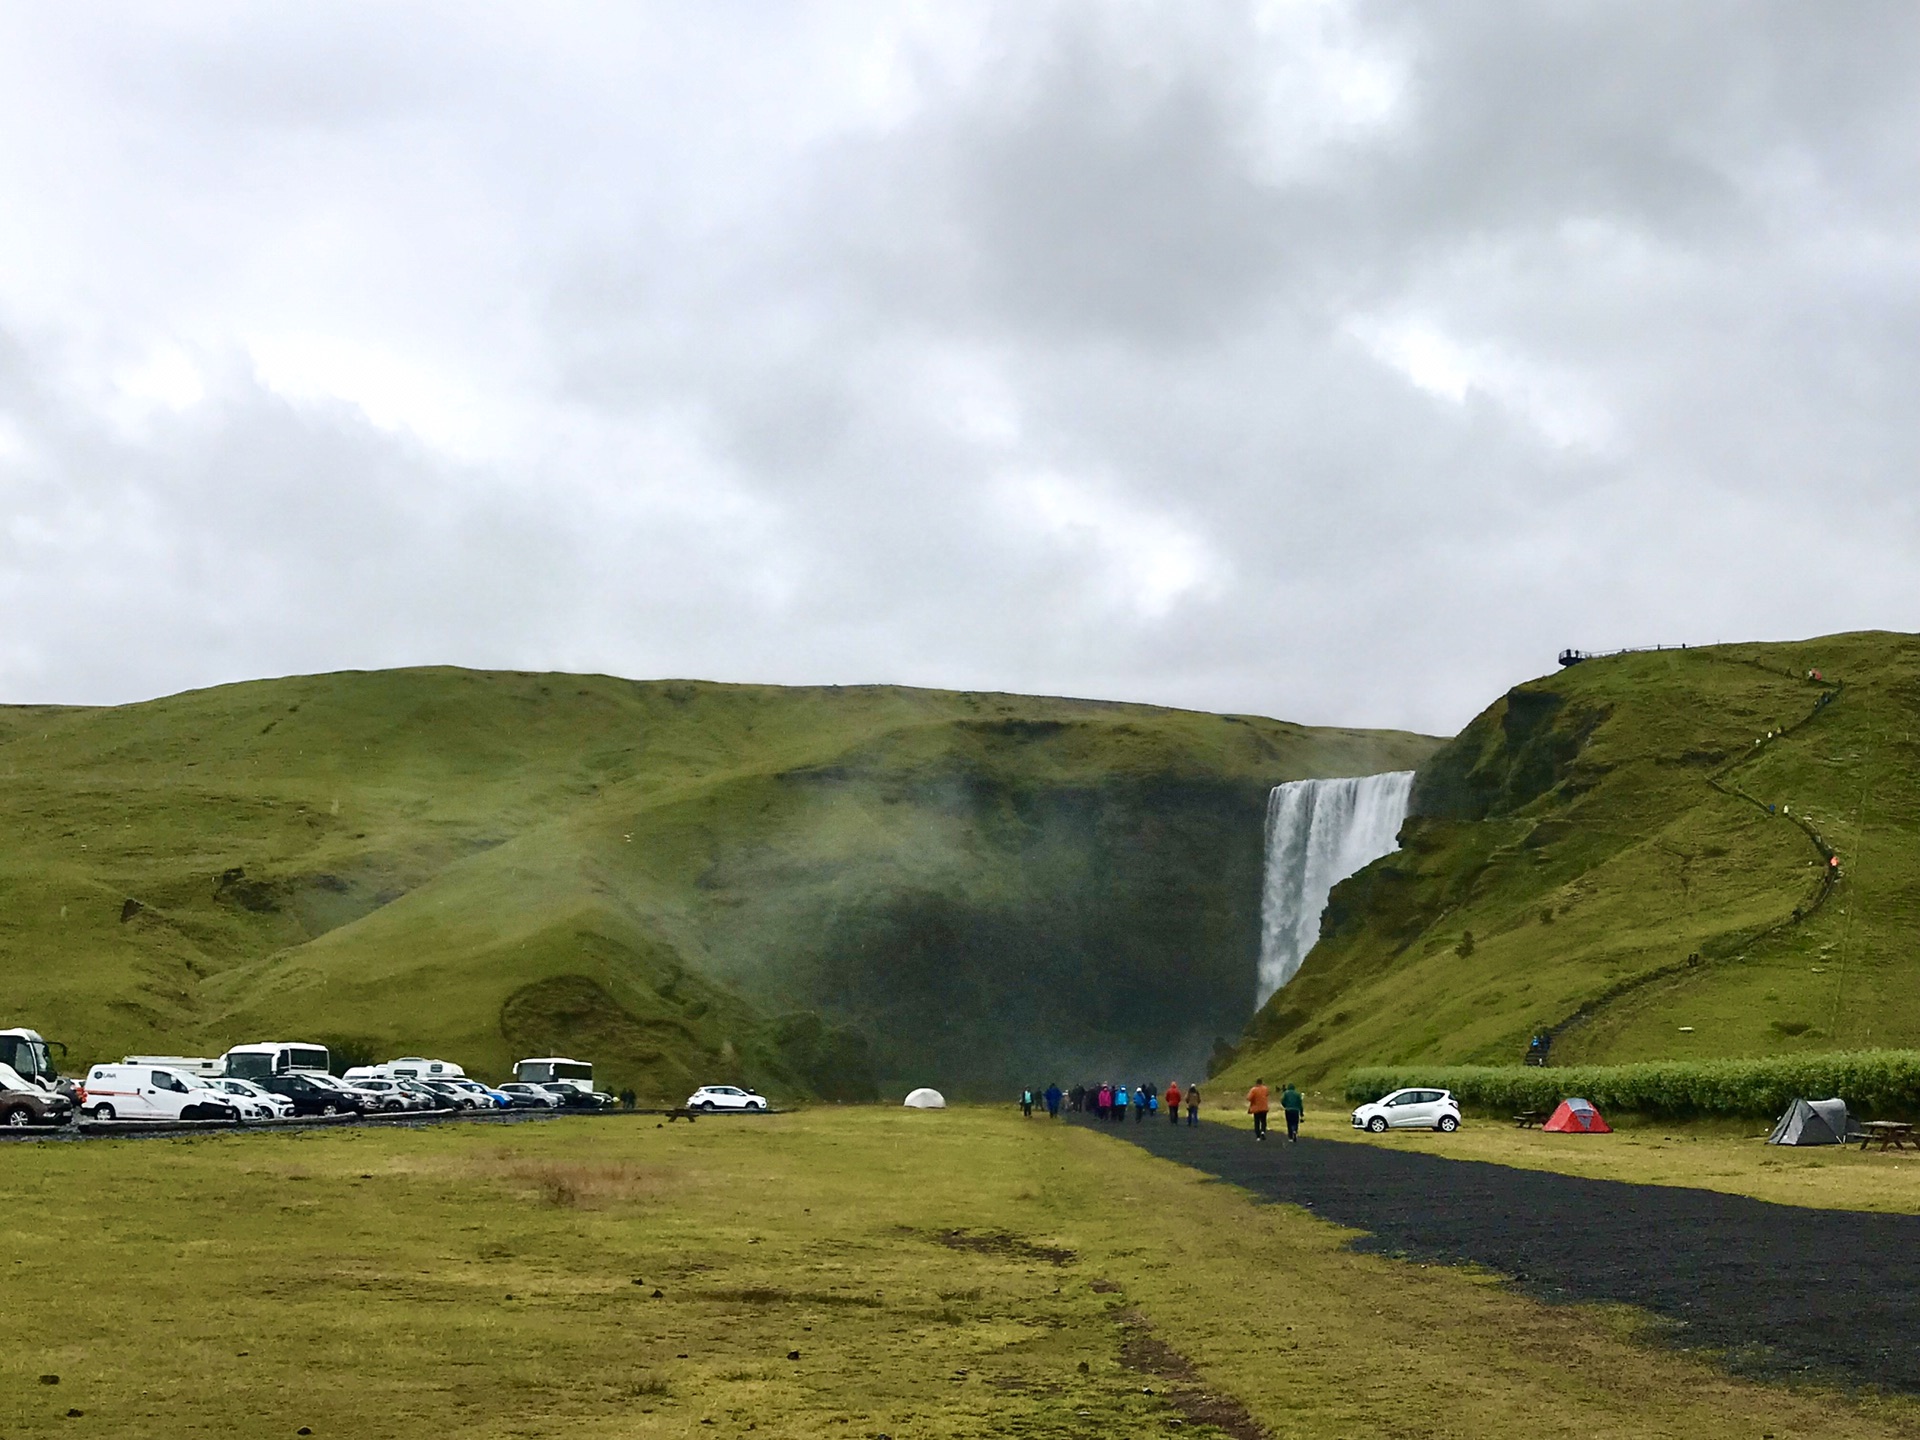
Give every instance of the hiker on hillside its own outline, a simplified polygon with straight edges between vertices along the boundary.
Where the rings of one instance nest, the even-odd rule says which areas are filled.
[[[1302,1095],[1289,1080],[1286,1084],[1281,1097],[1281,1103],[1285,1116],[1288,1142],[1297,1143],[1298,1130],[1304,1111],[1304,1103]]]
[[[1020,1101],[1023,1117],[1031,1118],[1034,1102],[1034,1095],[1033,1090],[1030,1087],[1023,1089]]]
[[[1150,1086],[1147,1095],[1146,1111],[1147,1115],[1157,1117],[1159,1103],[1158,1096]]]
[[[620,1092],[619,1100],[624,1109],[630,1111],[635,1109],[637,1102],[637,1095],[630,1086]]]
[[[1262,1140],[1266,1138],[1269,1108],[1269,1092],[1263,1079],[1257,1079],[1247,1094],[1247,1110],[1253,1116],[1255,1140]]]
[[[1187,1109],[1187,1124],[1191,1127],[1198,1127],[1198,1113],[1201,1101],[1201,1094],[1198,1086],[1191,1086],[1185,1093],[1185,1098]]]
[[[1165,1093],[1166,1104],[1171,1124],[1179,1124],[1182,1090],[1177,1080],[1170,1082]]]
[[[1045,1104],[1050,1118],[1055,1120],[1059,1118],[1063,1094],[1057,1083],[1050,1083],[1044,1095]]]
[[[1104,1121],[1110,1118],[1113,1099],[1113,1090],[1110,1083],[1103,1083],[1098,1089],[1096,1113],[1097,1118]]]
[[[1119,1122],[1125,1122],[1130,1101],[1127,1089],[1123,1084],[1116,1086],[1114,1094],[1113,1119]]]

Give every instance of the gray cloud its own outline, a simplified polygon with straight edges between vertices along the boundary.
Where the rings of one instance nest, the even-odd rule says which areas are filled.
[[[1905,6],[1866,7],[1839,28],[1788,6],[1007,7],[907,18],[872,8],[363,7],[8,12],[1,43],[0,389],[0,697],[109,701],[261,673],[433,661],[790,681],[872,680],[1078,693],[1447,731],[1562,645],[1722,639],[1913,623],[1919,250],[1912,176],[1920,23]]]

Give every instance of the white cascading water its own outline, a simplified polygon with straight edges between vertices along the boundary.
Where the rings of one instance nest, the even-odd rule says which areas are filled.
[[[1271,791],[1267,817],[1259,986],[1260,1003],[1292,979],[1318,938],[1321,918],[1332,887],[1374,860],[1394,851],[1408,806],[1414,773],[1409,771],[1348,778],[1285,782]]]

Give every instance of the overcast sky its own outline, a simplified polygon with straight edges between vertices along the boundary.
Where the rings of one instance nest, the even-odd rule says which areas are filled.
[[[0,4],[0,701],[112,702],[257,675],[425,663],[789,682],[885,682],[1078,694],[1450,733],[1508,685],[1551,668],[1556,650],[1920,626],[1920,6],[1670,3],[786,5]]]

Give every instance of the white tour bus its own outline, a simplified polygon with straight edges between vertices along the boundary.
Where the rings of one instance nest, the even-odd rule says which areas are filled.
[[[514,1066],[515,1081],[534,1084],[562,1084],[587,1095],[593,1094],[593,1064],[564,1057],[524,1058]]]
[[[59,1077],[52,1063],[51,1048],[56,1042],[49,1042],[36,1031],[26,1028],[0,1029],[0,1089],[16,1088],[53,1092]]]
[[[222,1058],[222,1071],[227,1077],[253,1080],[294,1072],[325,1073],[330,1072],[330,1053],[324,1045],[297,1042],[272,1042],[242,1045],[231,1048]]]

